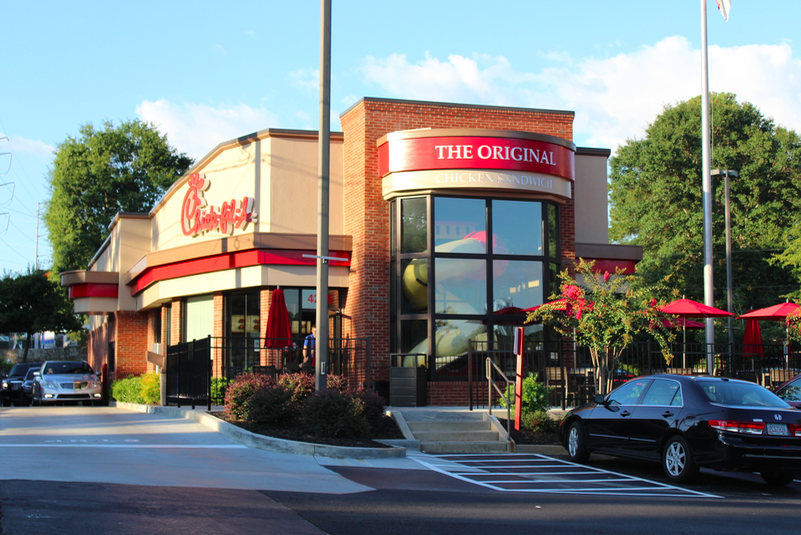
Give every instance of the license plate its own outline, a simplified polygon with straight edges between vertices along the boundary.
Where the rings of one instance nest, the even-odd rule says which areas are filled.
[[[768,435],[779,436],[789,436],[788,427],[784,424],[777,424],[767,423],[766,426]]]

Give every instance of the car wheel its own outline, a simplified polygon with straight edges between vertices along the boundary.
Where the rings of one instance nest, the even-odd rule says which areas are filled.
[[[567,441],[568,456],[571,461],[579,463],[583,463],[587,461],[590,455],[587,443],[585,432],[582,423],[578,421],[572,423],[568,430]]]
[[[780,487],[788,485],[794,480],[795,476],[794,472],[780,471],[764,471],[759,473],[764,480],[770,487]]]
[[[693,459],[691,450],[685,439],[680,436],[673,436],[667,442],[664,448],[662,458],[662,463],[664,472],[671,481],[678,483],[687,482],[697,475],[699,468]]]

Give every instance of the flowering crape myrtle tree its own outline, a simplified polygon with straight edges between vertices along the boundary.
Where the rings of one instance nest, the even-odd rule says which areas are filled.
[[[550,326],[563,335],[574,339],[576,344],[589,348],[595,373],[597,392],[604,395],[611,390],[614,370],[623,351],[631,344],[638,333],[649,333],[656,339],[667,362],[673,359],[668,347],[674,336],[666,326],[673,317],[659,311],[655,295],[659,290],[653,287],[633,286],[636,275],[625,275],[623,270],[618,269],[614,275],[596,273],[593,269],[593,261],[588,263],[581,259],[576,271],[581,283],[572,278],[566,270],[559,275],[561,282],[561,293],[550,297],[553,302],[544,304],[528,315],[527,323],[542,323]]]

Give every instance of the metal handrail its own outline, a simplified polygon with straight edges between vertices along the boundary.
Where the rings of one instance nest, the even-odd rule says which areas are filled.
[[[514,386],[514,382],[509,380],[504,373],[490,357],[487,357],[485,367],[486,378],[488,382],[488,409],[490,416],[492,413],[492,389],[495,389],[506,404],[507,410],[507,437],[511,439],[510,425],[511,419],[511,404],[504,393],[498,387],[492,377],[492,368],[494,367],[498,372],[506,383],[505,391],[508,392],[510,384]]]

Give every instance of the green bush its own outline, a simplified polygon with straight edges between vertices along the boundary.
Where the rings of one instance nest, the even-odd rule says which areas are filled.
[[[542,410],[538,410],[533,412],[525,413],[521,415],[521,428],[537,432],[549,433],[555,431],[557,427],[557,422],[549,415],[547,411]]]
[[[552,387],[547,387],[542,383],[537,381],[537,374],[530,374],[522,381],[521,406],[521,414],[533,413],[539,411],[546,411],[549,405],[549,399],[551,392],[555,389]],[[505,395],[511,401],[510,407],[513,412],[515,410],[514,397],[514,386],[510,384]],[[507,404],[502,398],[499,403],[502,407],[506,407]]]
[[[303,410],[303,422],[307,430],[315,436],[332,438],[339,437],[357,437],[365,435],[369,429],[369,424],[364,414],[364,405],[361,400],[352,396],[348,393],[329,389],[316,392],[306,400]]]
[[[249,401],[254,392],[261,387],[266,386],[270,386],[274,384],[272,378],[266,375],[249,373],[244,373],[234,379],[227,389],[225,397],[225,416],[230,419],[237,420],[244,420],[247,418]]]
[[[156,405],[160,404],[161,399],[160,384],[160,375],[154,372],[150,372],[141,376],[140,394],[144,404],[149,404]]]
[[[211,379],[211,402],[215,405],[223,405],[225,402],[225,398],[227,390],[232,381],[230,379],[215,377]]]
[[[374,391],[362,389],[356,390],[350,390],[349,394],[353,397],[360,400],[363,405],[363,413],[369,425],[374,428],[378,425],[384,413],[384,399]]]
[[[144,403],[142,395],[142,377],[132,375],[126,378],[115,380],[111,386],[111,395],[117,402],[140,404]]]
[[[114,381],[111,386],[111,395],[117,402],[140,404],[160,404],[160,376],[154,372],[150,372],[139,376],[132,376]]]
[[[284,427],[292,424],[298,411],[292,400],[292,392],[280,385],[259,386],[253,393],[247,404],[247,420],[251,422]]]

